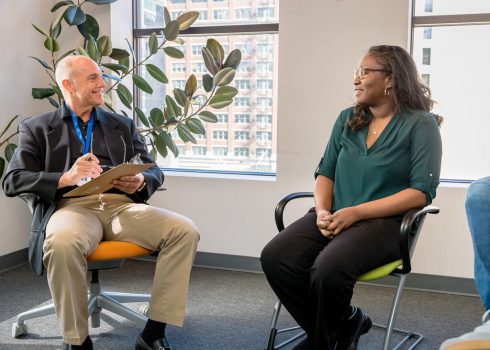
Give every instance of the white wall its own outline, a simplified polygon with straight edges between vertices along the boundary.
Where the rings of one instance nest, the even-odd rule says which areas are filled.
[[[368,6],[360,6],[357,0],[306,0],[302,1],[280,1],[279,82],[278,168],[276,182],[267,181],[186,177],[166,175],[167,191],[156,194],[152,200],[153,204],[177,211],[191,217],[201,229],[200,251],[258,257],[263,246],[276,234],[272,211],[278,199],[288,192],[312,190],[314,170],[323,151],[331,128],[339,110],[352,104],[352,70],[369,46],[377,44],[393,44],[408,47],[409,23],[408,0],[371,0]],[[460,277],[472,277],[472,260],[471,245],[463,207],[466,190],[461,188],[440,188],[435,204],[441,207],[441,214],[427,220],[415,257],[414,268],[415,272]],[[16,240],[9,248],[0,247],[0,255],[25,247],[27,240],[25,229],[12,226],[9,240]],[[24,208],[10,208],[12,201],[0,198],[2,221],[14,217],[25,221]],[[287,213],[290,219],[301,215],[309,203],[302,203]],[[120,41],[119,32],[127,34],[128,30],[115,30],[117,13],[112,13],[112,29]],[[116,12],[123,11],[128,1],[122,0],[112,9]],[[15,90],[21,92],[33,84],[27,80],[23,85],[16,86]],[[21,58],[33,53],[27,49],[16,56]],[[12,86],[1,86],[2,91],[8,91]],[[39,71],[25,64],[32,73]],[[43,106],[33,105],[32,110],[38,110]],[[26,6],[30,0],[18,1]],[[23,108],[12,108],[12,114]],[[16,73],[9,73],[13,80]],[[44,7],[38,13],[46,13]],[[36,36],[30,32],[35,43]],[[13,59],[11,68],[17,64]],[[14,29],[21,26],[13,23]]]

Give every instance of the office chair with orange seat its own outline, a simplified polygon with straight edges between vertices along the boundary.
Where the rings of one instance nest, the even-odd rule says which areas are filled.
[[[102,291],[100,283],[98,273],[101,270],[116,268],[121,266],[126,258],[141,256],[150,254],[152,251],[132,243],[119,241],[102,241],[93,253],[87,258],[88,264],[88,270],[91,271],[91,280],[88,292],[88,313],[91,319],[91,325],[94,329],[100,326],[100,314],[103,308],[137,323],[141,326],[145,326],[147,319],[147,307],[145,305],[140,308],[140,313],[136,312],[121,303],[136,302],[149,302],[150,298],[150,294],[136,294]],[[27,334],[27,326],[24,322],[27,320],[56,313],[54,305],[52,303],[48,305],[32,309],[28,311],[21,313],[17,317],[17,322],[13,323],[12,330],[12,336],[16,338]]]

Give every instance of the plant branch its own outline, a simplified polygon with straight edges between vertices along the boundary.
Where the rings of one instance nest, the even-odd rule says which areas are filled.
[[[0,147],[1,147],[13,137],[18,134],[19,134],[19,131],[18,130],[16,131],[7,137],[6,138],[4,141],[0,142]]]

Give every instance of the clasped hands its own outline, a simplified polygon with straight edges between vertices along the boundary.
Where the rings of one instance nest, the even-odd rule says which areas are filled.
[[[349,227],[354,223],[360,220],[358,208],[354,207],[347,207],[337,211],[333,214],[326,210],[317,210],[317,219],[316,223],[319,230],[322,235],[326,237],[331,239],[333,238]]]
[[[103,170],[99,165],[99,161],[96,156],[90,153],[87,153],[77,159],[71,168],[60,177],[58,185],[58,188],[77,185],[82,178],[97,178],[101,174]],[[138,190],[144,183],[144,176],[140,173],[133,176],[123,176],[116,180],[112,183],[114,187],[128,194],[132,194]]]

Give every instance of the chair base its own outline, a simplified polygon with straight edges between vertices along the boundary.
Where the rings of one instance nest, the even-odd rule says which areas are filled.
[[[146,304],[140,308],[140,313],[136,312],[121,303],[136,302],[150,302],[150,294],[137,294],[110,292],[100,290],[100,285],[97,283],[91,283],[88,298],[88,313],[91,320],[91,324],[92,328],[96,328],[100,326],[100,314],[103,308],[120,316],[135,322],[142,327],[147,323],[147,312],[148,308]],[[45,306],[40,307],[21,313],[17,317],[17,322],[12,325],[12,337],[17,338],[27,334],[27,326],[24,322],[27,320],[49,315],[54,314],[55,310],[54,304],[50,304]]]
[[[306,332],[301,331],[290,338],[275,346],[275,341],[277,334],[293,331],[302,329],[298,326],[288,328],[279,330],[275,328],[271,328],[269,335],[267,346],[264,350],[276,350],[281,348],[287,345],[304,336]],[[421,333],[408,331],[400,329],[394,328],[391,330],[396,333],[404,335],[404,338],[390,350],[395,350],[399,349],[409,341],[414,340],[410,347],[405,350],[412,350],[416,348],[422,341],[424,337]],[[372,327],[379,329],[386,330],[388,326],[373,323]]]

